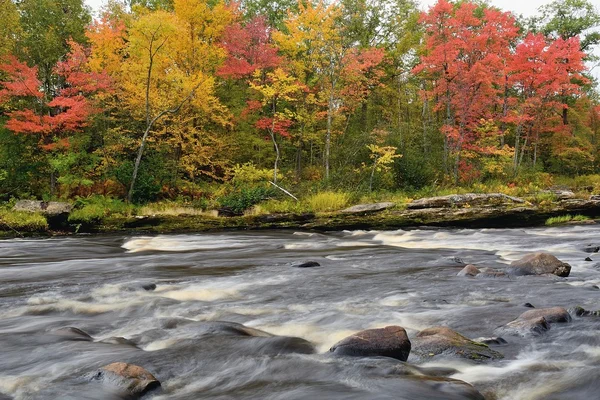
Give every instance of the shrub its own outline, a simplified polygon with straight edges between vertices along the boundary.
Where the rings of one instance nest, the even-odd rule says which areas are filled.
[[[310,196],[306,201],[312,211],[319,212],[329,212],[338,210],[344,208],[348,203],[350,199],[350,195],[348,193],[340,192],[323,192]]]
[[[219,202],[222,207],[226,207],[237,213],[242,213],[253,206],[265,200],[275,196],[275,192],[272,188],[262,187],[253,187],[249,188],[244,188],[240,190],[237,190],[219,199]]]
[[[74,209],[70,214],[68,220],[74,223],[93,223],[101,221],[104,217],[117,214],[126,215],[130,215],[135,211],[135,207],[120,200],[97,195],[86,198],[79,198],[75,203]]]
[[[232,170],[233,175],[232,182],[236,185],[260,182],[267,182],[273,178],[273,170],[257,168],[252,162],[249,162],[241,165],[237,164]]]

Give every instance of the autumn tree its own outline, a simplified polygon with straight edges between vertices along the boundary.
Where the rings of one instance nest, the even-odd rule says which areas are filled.
[[[12,0],[0,0],[0,21],[3,21],[0,25],[0,57],[13,52],[15,44],[21,35],[22,34],[18,11]]]
[[[445,137],[445,155],[454,157],[453,176],[458,183],[462,149],[475,143],[478,121],[482,118],[489,118],[491,108],[496,104],[506,75],[504,60],[508,57],[511,43],[517,36],[517,27],[511,15],[491,8],[478,9],[477,5],[467,2],[461,3],[455,7],[445,0],[440,0],[421,18],[426,27],[425,52],[421,59],[421,63],[413,70],[417,73],[425,73],[434,84],[428,94],[441,99],[436,109],[445,111],[445,123],[442,129]]]

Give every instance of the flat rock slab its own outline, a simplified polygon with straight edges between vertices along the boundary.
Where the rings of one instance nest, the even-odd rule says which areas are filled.
[[[521,204],[526,202],[522,199],[499,193],[481,194],[469,193],[467,194],[460,194],[432,197],[415,200],[407,205],[408,209],[444,208],[457,207],[461,207],[466,205],[477,206],[490,204],[517,203]]]
[[[527,311],[523,313],[518,317],[521,319],[535,319],[541,317],[545,318],[548,323],[564,323],[571,322],[572,319],[569,313],[565,308],[561,307],[551,307],[553,308],[534,309]]]
[[[345,213],[354,214],[361,213],[366,213],[377,212],[385,210],[394,207],[396,203],[390,202],[380,202],[382,203],[364,204],[356,205],[345,209],[340,212]]]
[[[368,357],[379,356],[394,358],[403,361],[407,361],[411,348],[411,343],[404,328],[397,326],[388,326],[388,327],[377,329],[370,329],[358,332],[340,341],[333,346],[330,351],[337,355],[356,356]]]
[[[571,269],[570,265],[561,261],[551,254],[539,252],[537,253],[529,254],[522,258],[511,263],[507,271],[511,274],[516,275],[536,275],[553,274],[562,277],[568,277],[570,273]]]
[[[418,333],[415,339],[413,339],[413,353],[422,358],[429,358],[440,355],[452,356],[474,360],[502,359],[504,356],[500,353],[491,349],[485,344],[476,342],[447,327],[432,327],[424,330]]]
[[[71,204],[63,202],[48,202],[32,200],[19,200],[13,208],[14,211],[29,212],[35,212],[40,213],[46,215],[54,215],[67,214],[71,212],[73,207]]]

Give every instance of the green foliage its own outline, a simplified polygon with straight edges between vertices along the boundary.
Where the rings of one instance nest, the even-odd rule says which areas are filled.
[[[86,198],[81,198],[76,201],[74,209],[70,214],[68,220],[72,223],[95,223],[100,222],[105,217],[113,215],[119,215],[128,216],[135,212],[135,207],[126,203],[119,199],[115,199],[97,195]]]
[[[258,187],[243,188],[232,192],[218,200],[221,206],[230,208],[233,211],[237,213],[242,213],[257,204],[276,195],[274,189],[262,186],[256,186]]]
[[[573,215],[568,214],[561,216],[548,218],[545,223],[546,226],[550,226],[564,224],[570,222],[577,222],[586,221],[590,219],[589,217],[581,215],[577,215],[573,216]]]
[[[255,164],[251,162],[243,164],[236,164],[232,169],[233,176],[232,181],[235,185],[243,185],[254,184],[258,182],[267,182],[271,180],[273,176],[273,170],[259,168],[255,166]]]
[[[306,201],[312,211],[317,212],[327,212],[336,211],[346,207],[350,200],[350,196],[348,193],[340,192],[320,192],[309,197]]]
[[[36,213],[14,211],[7,209],[0,209],[0,230],[7,230],[21,232],[30,232],[43,231],[48,229],[48,224],[46,219],[43,215]]]

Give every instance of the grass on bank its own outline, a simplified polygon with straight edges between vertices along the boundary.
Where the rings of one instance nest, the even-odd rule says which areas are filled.
[[[36,213],[11,211],[10,209],[0,209],[0,230],[6,230],[20,232],[28,232],[43,231],[48,229],[48,224],[46,219],[43,215]]]
[[[590,220],[590,218],[586,216],[582,215],[577,215],[573,216],[573,215],[568,214],[566,215],[548,218],[545,223],[546,226],[550,226],[559,225],[571,222],[580,222]]]

